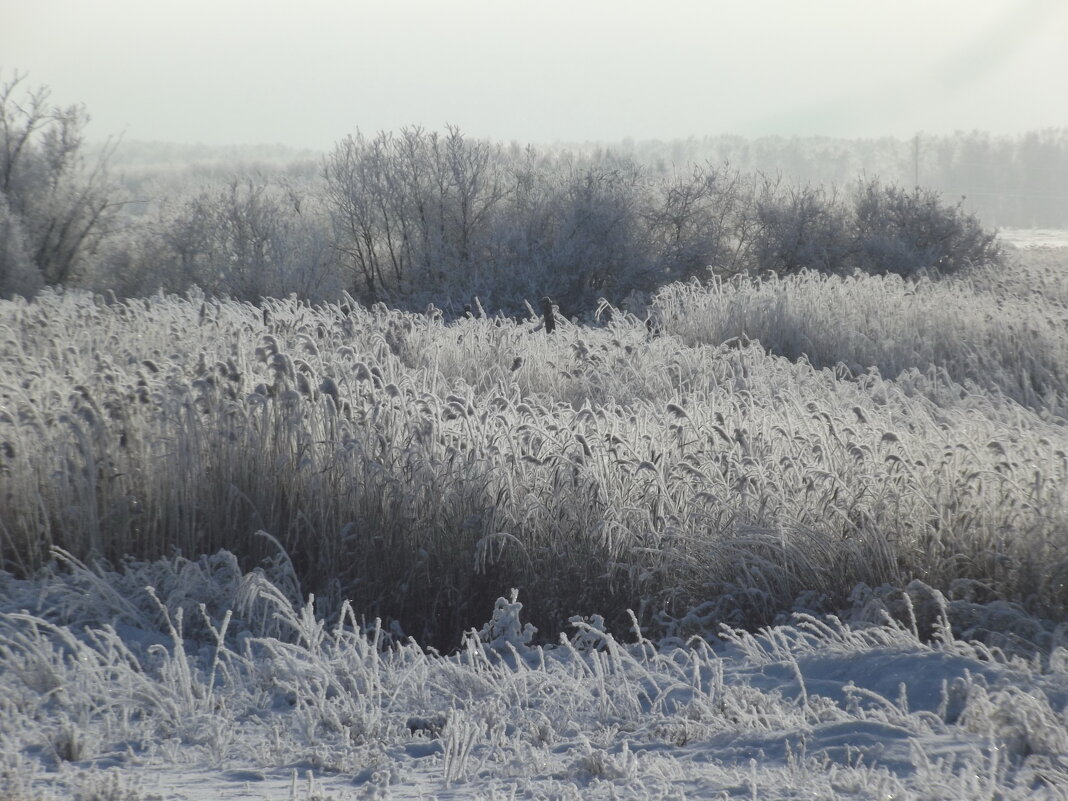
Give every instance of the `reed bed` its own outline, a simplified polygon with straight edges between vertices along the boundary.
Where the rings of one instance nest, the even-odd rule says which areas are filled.
[[[658,294],[653,308],[660,327],[690,345],[718,343],[732,339],[757,340],[771,352],[792,359],[804,358],[817,367],[845,366],[855,376],[872,370],[890,379],[916,372],[941,374],[952,383],[965,385],[968,392],[1001,395],[1047,417],[1068,417],[1068,309],[1059,298],[1059,286],[1054,278],[1047,282],[1052,294],[1022,293],[1021,282],[1001,277],[1002,293],[987,272],[970,281],[909,281],[893,276],[857,275],[849,278],[807,273],[788,277],[748,278],[668,286]],[[936,391],[946,382],[934,381]]]
[[[1065,267],[1067,247],[1045,245],[1035,247],[1012,248],[1007,251],[1007,262],[1012,269],[1005,269],[1003,265],[990,265],[975,269],[959,277],[973,288],[997,295],[1009,295],[1042,304],[1055,303],[1068,308],[1068,271]]]
[[[1053,618],[1068,613],[1068,437],[1062,416],[1068,391],[1068,342],[1055,325],[1053,302],[1026,319],[1016,299],[958,285],[802,276],[797,279],[668,288],[654,302],[661,333],[609,308],[598,327],[562,322],[551,337],[528,321],[480,317],[455,321],[346,303],[311,307],[291,299],[249,304],[198,297],[159,296],[117,304],[85,294],[52,292],[0,305],[0,549],[4,568],[25,575],[43,568],[57,548],[88,561],[234,552],[244,568],[289,560],[302,588],[328,610],[348,601],[360,616],[383,618],[428,644],[452,644],[512,587],[521,591],[530,621],[551,638],[573,614],[604,614],[610,626],[630,626],[625,610],[635,610],[643,624],[676,619],[702,604],[730,625],[761,625],[794,608],[841,609],[855,588],[921,580],[955,598],[1014,601]]]

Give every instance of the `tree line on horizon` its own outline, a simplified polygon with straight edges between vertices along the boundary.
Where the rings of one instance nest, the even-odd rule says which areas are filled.
[[[153,151],[172,161],[182,148],[136,144],[123,161],[119,146],[93,147],[85,141],[86,109],[52,107],[47,88],[29,88],[18,74],[0,85],[0,295],[31,294],[42,286],[75,286],[129,296],[191,289],[248,300],[294,294],[311,302],[336,299],[345,291],[364,302],[419,309],[431,303],[455,313],[475,297],[490,311],[521,313],[527,300],[550,295],[569,316],[590,311],[600,298],[635,307],[663,284],[714,274],[870,273],[942,275],[1001,258],[997,241],[964,200],[948,201],[939,189],[902,181],[902,146],[914,155],[925,179],[937,163],[946,175],[972,158],[1000,164],[1002,185],[1026,175],[1056,176],[1048,164],[1068,164],[1068,131],[1026,135],[1013,145],[978,134],[923,142],[830,140],[707,138],[668,143],[623,143],[617,147],[536,148],[473,139],[453,125],[440,132],[417,128],[345,137],[322,157],[274,158],[271,148],[255,150],[256,163],[205,161],[187,167],[153,164]]]

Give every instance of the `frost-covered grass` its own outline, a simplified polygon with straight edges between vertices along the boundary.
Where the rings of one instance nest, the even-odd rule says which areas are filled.
[[[1007,270],[992,266],[980,268],[974,271],[964,279],[977,289],[1001,296],[1010,296],[1027,301],[1033,301],[1041,307],[1047,304],[1059,304],[1063,313],[1068,305],[1068,232],[1061,232],[1065,243],[1056,247],[1047,245],[1027,246],[1021,244],[1020,249],[1010,252],[1009,259],[1012,264],[1012,269]]]
[[[1061,261],[1029,259],[1001,275],[969,275],[941,283],[807,277],[728,286],[670,288],[653,300],[655,326],[605,308],[596,327],[562,322],[550,337],[533,320],[442,320],[439,316],[272,300],[263,309],[228,301],[163,297],[115,304],[74,292],[0,304],[0,583],[0,798],[152,799],[547,798],[1065,798],[1068,781],[1068,436]]]
[[[290,559],[303,584],[335,615],[344,599],[368,617],[379,616],[425,642],[450,647],[501,594],[518,587],[533,623],[552,636],[572,614],[606,614],[612,627],[629,625],[623,610],[634,609],[643,624],[664,626],[702,603],[732,625],[765,625],[793,608],[833,612],[860,581],[872,586],[920,579],[954,596],[1008,600],[1060,619],[1068,607],[1068,441],[1063,416],[1068,338],[1050,322],[1056,302],[1033,304],[957,282],[906,284],[895,278],[802,278],[739,286],[673,287],[655,300],[660,336],[632,317],[606,312],[600,328],[566,324],[548,337],[531,322],[479,318],[446,323],[437,316],[270,301],[266,313],[245,304],[163,297],[113,306],[80,294],[45,294],[33,303],[0,304],[0,545],[6,566],[27,575],[47,562],[55,545],[83,559],[155,558],[176,549],[190,557],[229,548],[248,570],[266,560]]]
[[[859,275],[847,278],[810,273],[782,278],[740,279],[703,285],[674,284],[660,292],[653,308],[662,328],[690,344],[718,343],[733,338],[758,340],[769,351],[793,359],[805,357],[816,367],[844,365],[856,375],[874,369],[883,377],[907,379],[915,372],[942,377],[986,393],[998,393],[1046,416],[1068,417],[1068,307],[1064,303],[1068,269],[1063,260],[1037,269],[1032,257],[1011,271],[988,269],[970,280],[912,282],[895,277]],[[996,294],[978,287],[1001,288]]]
[[[858,593],[850,620],[806,615],[752,634],[725,626],[705,640],[651,642],[637,629],[613,636],[598,617],[575,619],[555,644],[537,645],[516,595],[498,599],[481,629],[468,631],[455,654],[441,656],[361,620],[347,604],[329,624],[318,615],[313,603],[290,600],[296,578],[284,566],[243,575],[232,555],[224,552],[194,562],[178,559],[129,564],[119,573],[91,570],[72,561],[29,582],[0,573],[0,799],[194,799],[535,798],[759,798],[1056,799],[1068,792],[1068,653],[1060,637],[1025,659],[956,638],[945,622],[955,606],[988,623],[1005,614],[1041,629],[1043,624],[1003,605],[951,603],[918,582],[903,593]],[[908,608],[904,623],[894,623],[885,613],[895,598]],[[934,624],[933,636],[921,638],[924,616]]]

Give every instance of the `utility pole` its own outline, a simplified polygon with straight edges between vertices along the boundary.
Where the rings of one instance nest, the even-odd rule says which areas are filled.
[[[919,187],[919,163],[920,141],[920,134],[918,133],[914,136],[913,145],[914,178],[914,186],[918,191]]]

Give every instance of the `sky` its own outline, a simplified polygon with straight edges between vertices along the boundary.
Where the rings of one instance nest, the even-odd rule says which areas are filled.
[[[455,123],[469,136],[532,143],[669,139],[722,134],[875,137],[985,130],[999,135],[1068,125],[1068,3],[1063,0],[545,0],[150,0],[0,0],[0,80],[25,72],[27,85],[49,87],[57,104],[84,103],[93,119],[88,136],[210,144],[275,144],[324,149],[355,130],[371,133],[415,124],[436,130]]]

